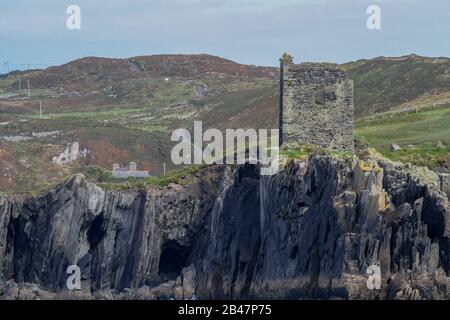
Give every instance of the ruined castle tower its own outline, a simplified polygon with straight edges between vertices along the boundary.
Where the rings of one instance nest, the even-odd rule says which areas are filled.
[[[287,143],[300,142],[317,145],[331,149],[343,151],[352,151],[354,147],[353,136],[354,104],[354,98],[353,81],[348,78],[346,73],[339,65],[327,63],[310,63],[294,64],[291,56],[285,53],[280,61],[280,145]]]

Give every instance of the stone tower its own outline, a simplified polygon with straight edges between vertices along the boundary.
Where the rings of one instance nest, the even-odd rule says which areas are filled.
[[[353,135],[354,107],[354,98],[353,81],[348,78],[346,73],[338,64],[324,63],[310,63],[294,64],[291,56],[285,53],[280,61],[280,145],[288,143],[299,142],[317,145],[326,148],[342,151],[353,151],[354,146]]]

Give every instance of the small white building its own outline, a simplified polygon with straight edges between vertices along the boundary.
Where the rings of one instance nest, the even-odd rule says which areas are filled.
[[[121,168],[119,164],[115,163],[113,165],[112,171],[112,175],[116,178],[123,179],[130,178],[128,177],[142,178],[149,177],[150,175],[149,171],[138,171],[136,162],[130,162],[128,166],[122,167]]]

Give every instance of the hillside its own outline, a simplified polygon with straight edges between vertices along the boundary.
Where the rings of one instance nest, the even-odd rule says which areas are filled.
[[[381,57],[368,60],[361,60],[344,64],[354,82],[355,90],[355,114],[357,118],[391,110],[392,109],[419,108],[424,105],[428,106],[448,103],[450,94],[450,58],[430,58],[413,55],[403,57],[393,58]]]
[[[0,76],[0,164],[0,192],[39,190],[50,187],[75,172],[88,170],[106,178],[107,172],[115,162],[123,164],[136,160],[138,166],[159,175],[165,162],[168,170],[174,169],[169,158],[171,149],[170,132],[176,128],[190,128],[194,120],[202,120],[205,128],[278,128],[278,68],[262,67],[241,64],[212,55],[157,55],[121,59],[87,57],[62,65],[40,70],[23,71]],[[450,101],[450,58],[428,58],[411,55],[397,58],[383,57],[344,64],[355,83],[355,114],[358,119],[383,112],[393,113],[448,105]],[[359,122],[356,133],[388,155],[390,143],[412,145],[423,123],[423,130],[432,130],[420,147],[426,153],[430,146],[434,150],[437,138],[446,145],[446,123],[417,122],[416,131],[403,126],[400,134],[396,126],[382,124],[383,120],[378,119],[373,122]],[[78,142],[81,151],[86,150],[86,155],[63,166],[52,164],[52,159],[63,152],[69,143]],[[433,158],[433,163],[441,163],[447,149],[447,145],[438,152],[440,160]],[[397,153],[393,158],[418,162],[428,158],[399,157]],[[400,117],[397,121],[411,121]],[[39,112],[42,103],[42,119]],[[31,91],[26,90],[29,82]]]
[[[19,72],[0,80],[0,191],[17,191],[40,190],[65,178],[72,173],[86,170],[98,172],[99,168],[110,170],[113,163],[125,164],[135,160],[139,167],[161,175],[164,162],[168,170],[173,169],[170,159],[170,132],[175,128],[191,126],[194,119],[203,120],[205,127],[250,127],[258,124],[265,127],[276,125],[272,120],[277,118],[276,100],[278,72],[276,68],[243,65],[224,59],[208,55],[161,55],[125,59],[83,58],[64,65],[26,72]],[[87,156],[63,166],[54,166],[52,158],[62,152],[67,145],[77,141],[81,150],[87,150]],[[31,139],[32,134],[49,133],[44,137]],[[39,113],[41,101],[43,113],[42,118]],[[29,81],[30,92],[26,89]]]
[[[180,120],[196,118],[207,119],[213,110],[219,110],[224,119],[234,117],[265,98],[277,93],[276,88],[278,73],[277,68],[245,65],[210,55],[156,55],[121,59],[99,58],[94,57],[82,58],[60,66],[18,74],[0,81],[1,114],[0,121],[6,121],[18,114],[38,114],[37,100],[44,100],[44,113],[53,117],[79,117],[74,112],[95,112],[100,117],[107,116],[120,110],[121,118],[108,120],[125,122],[130,126],[149,131],[160,129],[166,130],[182,124]],[[32,95],[28,97],[26,87],[29,81]],[[136,117],[143,112],[147,113],[147,117]],[[20,87],[26,90],[19,91]]]
[[[242,65],[219,57],[203,54],[196,55],[162,55],[142,56],[125,59],[118,59],[94,57],[81,58],[60,66],[51,67],[45,70],[36,72],[30,75],[30,79],[36,88],[62,87],[67,90],[73,88],[79,91],[89,91],[96,87],[100,87],[130,78],[155,78],[166,77],[185,78],[190,79],[205,76],[211,79],[220,79],[232,77],[253,78],[276,77],[275,68]]]
[[[196,55],[157,55],[118,59],[91,57],[82,58],[63,65],[27,72],[18,72],[8,78],[0,78],[0,96],[3,91],[13,96],[17,95],[19,86],[18,76],[21,75],[21,89],[26,89],[27,81],[30,82],[32,94],[48,99],[46,107],[54,113],[80,111],[95,108],[99,109],[117,106],[121,108],[133,106],[140,107],[155,105],[159,107],[203,105],[214,96],[223,101],[222,93],[226,93],[227,99],[233,92],[256,88],[261,83],[264,90],[270,88],[271,92],[277,95],[278,69],[273,67],[263,67],[244,65],[218,57],[204,54]],[[366,60],[360,60],[343,64],[355,84],[355,116],[359,118],[386,111],[399,111],[450,103],[450,58],[431,58],[414,55],[400,57],[382,57]],[[36,106],[25,101],[10,103],[2,103],[1,121],[10,111],[8,107],[13,107],[13,113],[36,112]],[[243,110],[237,109],[226,115],[231,117],[239,114]],[[264,98],[265,93],[251,92],[251,99],[254,93]],[[257,117],[256,123],[266,119]],[[238,95],[238,99],[246,98]],[[213,105],[216,101],[209,101]]]

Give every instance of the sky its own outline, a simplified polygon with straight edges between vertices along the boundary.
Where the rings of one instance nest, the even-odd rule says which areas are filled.
[[[0,0],[0,73],[6,72],[8,60],[10,70],[32,68],[40,68],[64,63],[84,56],[96,56],[122,58],[143,55],[174,53],[207,53],[248,64],[275,66],[283,52],[287,51],[294,56],[296,62],[313,61],[345,62],[380,56],[399,56],[413,53],[426,56],[450,56],[450,0],[213,0],[33,0]],[[69,30],[65,22],[69,17],[66,11],[69,5],[78,5],[81,11],[81,30]],[[366,23],[369,16],[367,9],[372,4],[380,7],[381,30],[369,30]]]

